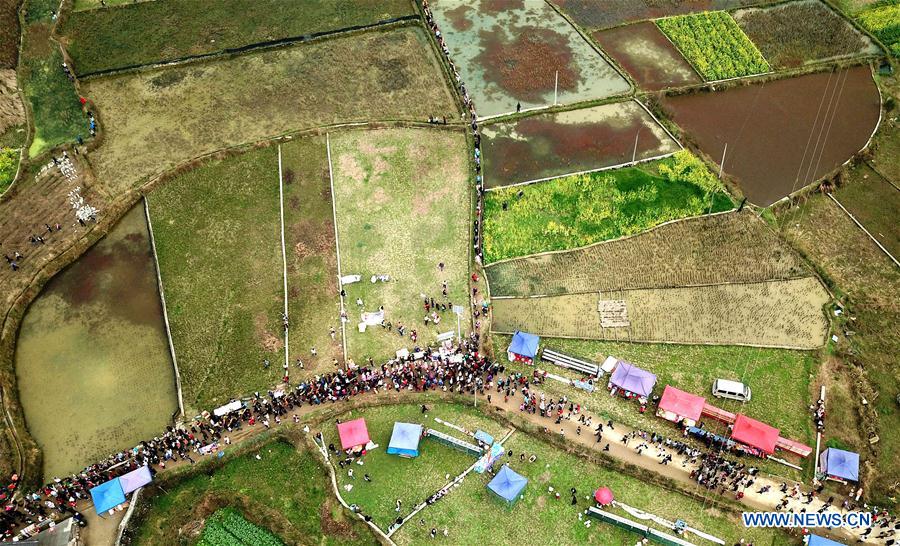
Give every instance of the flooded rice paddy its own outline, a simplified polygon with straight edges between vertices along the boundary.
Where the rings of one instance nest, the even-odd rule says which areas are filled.
[[[627,71],[640,87],[654,91],[672,87],[701,83],[701,78],[668,39],[653,22],[643,22],[630,25],[622,26],[594,33],[593,37],[609,55]]]
[[[727,146],[724,171],[734,177],[746,197],[756,205],[767,206],[815,181],[843,163],[864,147],[878,124],[880,112],[880,96],[868,66],[861,66],[832,72],[825,72],[734,88],[719,92],[704,92],[666,98],[664,104],[676,123],[687,132],[703,152],[719,163]]]
[[[554,90],[558,76],[558,103],[565,104],[607,97],[628,92],[630,85],[568,22],[543,0],[433,0],[431,4],[436,22],[441,30],[452,59],[456,65],[480,116],[487,117],[516,111],[517,102],[523,109],[551,106],[554,102]]]
[[[639,160],[671,153],[678,150],[679,146],[637,102],[629,101],[558,113],[536,115],[511,122],[486,125],[482,128],[484,159],[484,177],[486,187],[490,188],[629,163],[634,156]]]
[[[20,330],[15,358],[19,392],[29,430],[43,450],[45,479],[76,471],[116,450],[127,448],[158,433],[170,422],[177,405],[173,369],[167,344],[150,243],[143,208],[141,204],[130,211],[107,236],[49,282],[27,311]]]

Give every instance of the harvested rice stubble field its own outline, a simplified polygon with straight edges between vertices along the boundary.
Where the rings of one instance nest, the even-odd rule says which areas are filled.
[[[83,92],[102,107],[102,124],[106,131],[105,143],[94,153],[93,164],[99,176],[122,192],[144,178],[211,151],[311,127],[337,123],[400,119],[425,121],[429,115],[458,116],[457,108],[422,28],[409,26],[388,30],[368,32],[347,37],[327,39],[292,47],[263,51],[214,62],[204,62],[86,81]]]
[[[874,55],[879,53],[879,48],[830,7],[818,0],[798,0],[768,8],[753,8],[737,11],[733,15],[738,24],[751,40],[761,51],[770,64],[778,68],[796,67],[809,62],[859,55]]]
[[[424,129],[389,129],[336,133],[331,135],[331,152],[342,275],[361,275],[361,282],[345,285],[348,320],[346,327],[348,356],[360,363],[368,356],[380,361],[392,357],[397,349],[415,346],[409,337],[412,329],[418,332],[418,345],[433,343],[437,334],[456,330],[456,317],[450,310],[442,311],[438,326],[424,324],[423,295],[445,304],[451,303],[468,307],[468,278],[469,169],[467,145],[462,130]],[[368,326],[365,332],[357,331],[363,312],[378,312],[383,305],[386,320],[394,326],[391,332],[377,324]],[[371,276],[388,275],[389,282],[370,282]],[[401,323],[408,328],[405,336],[399,336],[396,329]],[[470,326],[464,314],[462,325],[463,336]],[[447,282],[448,296],[442,297],[442,282]]]
[[[167,62],[190,56],[209,54],[269,41],[304,36],[372,23],[412,14],[412,3],[408,0],[385,0],[375,3],[362,0],[307,0],[287,3],[276,0],[232,0],[217,2],[201,0],[171,0],[133,3],[110,9],[76,11],[64,19],[59,32],[62,36],[79,75],[133,66]]]
[[[809,272],[799,255],[750,210],[676,221],[637,235],[565,252],[554,252],[490,264],[486,269],[492,296],[511,296],[548,295],[633,288],[660,288],[733,282],[752,282],[808,276]]]
[[[590,339],[699,344],[741,345],[785,347],[806,350],[822,347],[828,326],[822,309],[829,299],[827,293],[813,276],[799,279],[748,284],[731,284],[661,289],[640,289],[595,293],[573,294],[525,299],[493,299],[492,332],[507,333],[522,330],[545,336]],[[603,327],[598,307],[600,300],[617,300],[625,302],[629,325],[624,327]]]

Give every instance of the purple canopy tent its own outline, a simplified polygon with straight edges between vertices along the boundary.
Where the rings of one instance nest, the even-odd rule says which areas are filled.
[[[656,382],[656,375],[648,371],[639,368],[629,363],[620,360],[610,378],[609,385],[638,395],[642,397],[649,397]]]
[[[145,465],[137,469],[118,477],[123,490],[126,495],[151,482],[152,480],[152,476],[149,467]]]

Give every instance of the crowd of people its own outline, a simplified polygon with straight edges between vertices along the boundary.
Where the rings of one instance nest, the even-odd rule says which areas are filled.
[[[476,212],[473,224],[473,247],[477,261],[481,263],[483,258],[482,227],[484,204],[484,191],[481,160],[481,138],[477,120],[477,114],[474,103],[471,98],[457,68],[450,55],[449,49],[438,26],[435,21],[427,0],[423,0],[422,5],[423,12],[427,26],[434,35],[437,42],[441,49],[444,59],[447,63],[456,83],[465,108],[464,117],[468,114],[470,121],[470,126],[474,143],[474,162],[476,174]]]
[[[196,458],[214,454],[232,442],[229,436],[245,427],[270,427],[283,421],[287,415],[303,406],[333,403],[366,393],[438,390],[445,392],[473,394],[504,372],[503,364],[490,362],[478,352],[479,336],[474,332],[459,346],[444,345],[438,348],[417,348],[409,357],[390,361],[381,365],[355,366],[316,376],[293,387],[261,394],[257,393],[238,410],[219,416],[206,412],[183,427],[169,426],[163,434],[140,443],[132,449],[121,451],[68,477],[56,478],[38,491],[16,495],[20,483],[17,476],[10,480],[0,499],[4,504],[0,517],[0,540],[12,539],[20,529],[35,524],[39,526],[71,516],[81,517],[77,510],[77,503],[90,497],[89,489],[146,464],[154,473],[178,462],[194,463]],[[295,414],[293,418],[295,422],[300,418]]]

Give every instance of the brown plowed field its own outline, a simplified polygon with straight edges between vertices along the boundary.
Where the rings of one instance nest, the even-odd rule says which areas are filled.
[[[705,153],[718,163],[722,158],[724,147],[728,146],[724,170],[735,178],[746,197],[756,205],[767,206],[822,177],[851,157],[866,145],[878,122],[880,110],[880,97],[868,66],[860,66],[835,72],[824,72],[709,93],[699,93],[666,98],[663,103],[675,120]]]
[[[588,28],[607,28],[625,23],[676,15],[706,11],[725,10],[761,3],[759,0],[554,0],[554,2],[578,24]]]
[[[643,22],[592,33],[593,37],[609,55],[621,65],[642,88],[653,91],[679,86],[700,83],[702,80],[680,53],[653,22]]]

